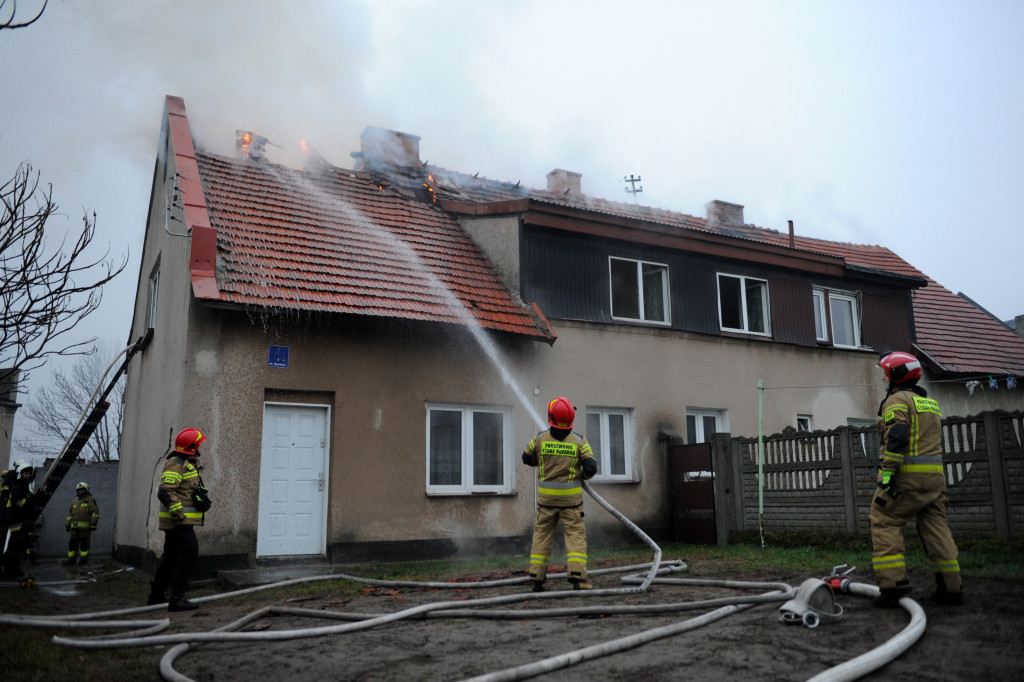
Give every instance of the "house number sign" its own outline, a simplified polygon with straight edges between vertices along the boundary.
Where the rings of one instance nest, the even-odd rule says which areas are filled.
[[[268,353],[268,367],[285,368],[289,367],[289,347],[285,346],[270,345]]]

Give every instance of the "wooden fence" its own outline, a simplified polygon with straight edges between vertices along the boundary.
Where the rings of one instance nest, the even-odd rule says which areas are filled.
[[[788,431],[763,438],[763,462],[758,463],[758,439],[716,434],[712,444],[714,466],[716,535],[719,544],[726,544],[734,533],[759,532],[762,521],[766,532],[820,533],[865,536],[870,532],[868,518],[879,462],[879,432],[873,427],[842,427],[829,431],[801,432]],[[950,505],[948,522],[955,537],[973,538],[1024,539],[1024,412],[994,411],[971,417],[952,417],[943,419],[944,456]]]

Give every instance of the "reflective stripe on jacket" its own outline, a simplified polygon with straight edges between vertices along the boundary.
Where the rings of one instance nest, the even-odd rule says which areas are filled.
[[[160,477],[160,490],[165,492],[171,503],[166,506],[162,500],[159,509],[159,528],[164,531],[175,527],[172,515],[172,511],[180,511],[184,516],[184,525],[203,525],[205,515],[192,506],[193,502],[193,492],[199,483],[199,472],[194,463],[195,459],[177,456],[167,459]]]
[[[72,503],[69,510],[66,522],[66,526],[73,529],[87,529],[97,526],[99,517],[98,505],[91,494],[87,494],[81,497],[77,497]]]
[[[538,492],[538,504],[549,506],[576,506],[582,503],[582,468],[580,463],[582,459],[593,458],[592,448],[584,437],[574,432],[569,433],[564,439],[558,440],[547,430],[532,438],[525,449],[525,454],[536,458],[539,471]]]
[[[882,438],[882,468],[902,473],[944,474],[942,459],[942,440],[941,411],[937,401],[917,394],[908,390],[900,390],[889,396],[882,406],[883,433]],[[909,441],[903,452],[889,450],[889,435],[892,429],[901,423],[908,428]]]

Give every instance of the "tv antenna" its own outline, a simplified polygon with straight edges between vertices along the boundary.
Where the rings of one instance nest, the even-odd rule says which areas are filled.
[[[637,201],[636,194],[642,192],[643,190],[642,186],[638,187],[637,185],[641,182],[641,177],[631,174],[627,177],[624,176],[622,181],[629,184],[629,187],[624,187],[624,191],[633,195],[634,203]]]

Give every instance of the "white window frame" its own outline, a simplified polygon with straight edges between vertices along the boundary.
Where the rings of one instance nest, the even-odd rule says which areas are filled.
[[[861,348],[861,299],[857,292],[852,292],[815,287],[812,291],[812,296],[815,308],[816,339],[820,342],[830,343],[837,348]],[[850,305],[850,315],[846,316],[853,335],[853,344],[841,343],[836,340],[836,322],[837,318],[835,302],[842,302]],[[826,306],[826,293],[827,295],[827,309]]]
[[[158,262],[150,276],[148,282],[148,299],[147,324],[148,328],[156,329],[156,322],[158,307],[158,301],[160,274],[160,266]]]
[[[427,495],[510,494],[514,489],[514,471],[512,459],[512,409],[507,406],[493,406],[441,403],[426,403],[426,472],[425,481]],[[461,416],[461,450],[459,454],[461,483],[452,485],[431,484],[431,414],[435,411],[459,412]],[[473,420],[471,416],[475,413],[499,414],[502,418],[502,483],[497,485],[479,485],[472,482],[473,463],[474,459],[472,450],[473,436]]]
[[[726,410],[710,408],[687,408],[686,412],[687,422],[687,444],[697,444],[709,441],[704,433],[703,420],[707,417],[712,417],[715,419],[716,433],[720,433],[728,431],[728,420]],[[696,433],[691,433],[689,426],[689,418],[694,417]]]
[[[767,279],[751,277],[724,272],[717,272],[716,277],[716,283],[718,291],[718,312],[721,331],[726,331],[765,336],[771,336],[769,287]],[[740,311],[742,327],[726,327],[722,315],[722,277],[740,280]],[[765,331],[749,330],[749,321],[747,295],[748,283],[756,283],[762,295],[762,323]]]
[[[594,451],[594,455],[598,462],[598,472],[592,480],[601,482],[620,481],[635,481],[635,411],[630,408],[597,407],[587,406],[586,411],[587,437]],[[611,474],[611,454],[609,445],[611,441],[610,428],[610,416],[622,417],[622,439],[624,472],[620,474]],[[590,424],[592,415],[599,419],[600,428],[597,434],[591,433]]]
[[[796,429],[800,432],[813,432],[813,420],[811,415],[807,414],[796,414]]]
[[[610,311],[613,319],[636,322],[642,322],[667,326],[671,324],[670,313],[670,287],[669,268],[668,264],[613,256],[609,256],[609,277]],[[615,314],[615,279],[612,272],[612,261],[618,261],[635,264],[638,299],[637,303],[639,317],[626,317]],[[662,320],[646,319],[646,313],[644,283],[644,270],[645,266],[659,269],[661,275],[662,299]]]

